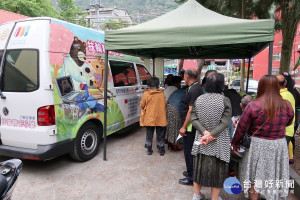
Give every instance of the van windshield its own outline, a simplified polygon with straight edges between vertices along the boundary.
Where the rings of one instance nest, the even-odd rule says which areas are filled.
[[[34,91],[38,89],[38,50],[23,50],[17,49],[19,50],[7,50],[6,53],[3,67],[3,71],[1,83],[1,91],[6,92],[30,92]],[[0,55],[4,52],[0,51]]]

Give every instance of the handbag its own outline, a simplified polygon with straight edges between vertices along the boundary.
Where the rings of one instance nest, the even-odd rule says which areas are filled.
[[[268,119],[260,126],[258,130],[254,131],[256,132],[251,136],[247,134],[245,134],[241,142],[241,146],[245,147],[246,148],[250,148],[251,140],[251,139],[261,128],[268,120],[270,118],[266,118]]]
[[[244,136],[241,142],[241,146],[245,147],[246,148],[250,148],[251,140],[251,136],[247,134],[245,135]]]

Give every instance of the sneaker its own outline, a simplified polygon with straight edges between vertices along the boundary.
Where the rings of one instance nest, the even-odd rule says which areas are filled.
[[[294,159],[289,159],[289,164],[294,164]]]
[[[164,156],[165,152],[165,150],[161,149],[160,151],[159,149],[160,156]]]
[[[194,195],[192,200],[204,200],[204,196],[205,197],[203,193],[199,193],[201,194],[199,196],[195,194]]]

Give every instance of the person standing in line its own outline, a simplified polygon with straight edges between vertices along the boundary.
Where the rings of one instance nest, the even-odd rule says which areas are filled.
[[[279,82],[280,91],[280,95],[281,95],[283,99],[288,100],[291,104],[295,114],[295,101],[294,97],[292,93],[288,91],[287,85],[287,81],[284,75],[280,74],[276,74],[276,76]],[[286,127],[286,138],[287,144],[288,146],[292,145],[291,146],[289,153],[289,158],[291,165],[294,161],[293,155],[292,148],[293,150],[292,143],[293,142],[291,142],[294,136],[294,132],[295,116],[291,125]]]
[[[287,82],[286,87],[288,91],[292,94],[295,100],[295,116],[294,131],[294,135],[291,139],[291,143],[289,145],[289,152],[293,152],[292,153],[294,156],[295,144],[295,135],[297,128],[297,126],[299,123],[300,118],[299,117],[300,97],[299,99],[300,94],[299,93],[295,87],[295,81],[289,73],[285,72],[282,73],[282,74]],[[290,159],[290,164],[292,164],[294,163],[294,159]],[[297,111],[298,108],[298,113]]]
[[[232,119],[230,123],[229,128],[230,137],[232,140],[233,132],[234,132],[233,121],[241,115],[242,111],[241,107],[240,106],[241,101],[242,97],[237,93],[235,89],[229,89],[225,87],[226,89],[223,91],[224,95],[224,96],[228,97],[231,103],[232,109],[232,114],[231,119]]]
[[[171,74],[168,74],[164,82],[164,88],[166,88],[171,85],[172,77],[175,75]]]
[[[168,100],[172,93],[179,89],[180,89],[182,78],[179,76],[174,76],[171,78],[171,82],[170,83],[164,91],[164,94],[166,98],[166,100]]]
[[[243,156],[241,165],[240,182],[244,185],[243,188],[246,198],[250,195],[250,200],[258,199],[260,193],[267,199],[277,200],[279,197],[284,198],[288,196],[289,187],[284,184],[272,184],[280,181],[286,184],[289,180],[289,172],[288,149],[286,144],[285,133],[286,126],[288,126],[292,124],[294,116],[294,111],[289,101],[285,100],[281,97],[278,79],[273,75],[265,75],[259,80],[257,95],[257,99],[249,103],[241,115],[235,134],[232,140],[233,151],[237,152],[246,133],[251,136],[251,141],[250,148],[246,150]]]
[[[206,93],[205,88],[206,81],[209,75],[210,76],[212,74],[217,73],[217,71],[215,70],[210,70],[206,71],[206,72],[201,84],[200,84],[202,88],[204,95]]]
[[[193,169],[194,193],[193,200],[199,200],[204,198],[200,191],[202,186],[207,187],[211,187],[212,200],[216,200],[220,199],[219,194],[225,180],[228,176],[228,170],[230,158],[230,139],[228,126],[231,120],[231,114],[232,110],[230,100],[221,93],[224,91],[224,75],[219,73],[214,73],[207,77],[205,88],[207,93],[198,97],[194,104],[191,116],[191,121],[193,125],[197,130],[194,144],[192,149],[193,161]]]
[[[178,141],[177,139],[179,132],[180,128],[181,128],[183,123],[180,117],[182,109],[183,102],[185,98],[186,94],[186,90],[180,89],[179,89],[174,92],[170,96],[167,101],[167,124],[168,122],[166,133],[166,140],[168,143],[168,149],[172,149],[174,151],[180,151],[183,149],[178,144],[182,143],[182,139],[181,137]],[[182,81],[179,81],[179,85],[180,83]]]
[[[184,171],[183,174],[186,177],[182,179],[179,179],[179,183],[183,185],[193,185],[193,156],[191,155],[191,151],[193,146],[195,135],[196,130],[190,125],[190,117],[192,109],[194,102],[199,96],[203,94],[202,88],[197,80],[197,71],[194,69],[189,69],[185,71],[184,78],[185,82],[189,87],[187,90],[187,94],[185,98],[183,103],[181,117],[183,124],[179,131],[180,135],[183,136],[183,147],[187,171]]]
[[[156,77],[152,77],[146,81],[149,88],[145,91],[143,95],[140,103],[141,109],[140,122],[140,126],[146,126],[146,139],[145,148],[147,148],[147,155],[151,155],[153,153],[152,146],[154,131],[156,128],[157,147],[161,156],[165,154],[164,144],[165,140],[165,128],[167,124],[166,115],[166,100],[162,89],[158,89],[159,87],[159,79]]]
[[[166,135],[165,137],[168,143],[168,149],[171,149],[175,151],[181,151],[182,149],[178,144],[178,143],[182,143],[182,139],[177,140],[180,128],[181,128],[183,123],[180,117],[182,110],[182,108],[183,102],[186,96],[186,90],[180,89],[179,89],[175,91],[174,91],[167,100],[167,122]],[[180,87],[181,79],[182,78],[178,76],[174,76],[173,79],[173,84],[177,85],[178,88]]]

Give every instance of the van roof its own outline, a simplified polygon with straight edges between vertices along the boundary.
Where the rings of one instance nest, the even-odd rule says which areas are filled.
[[[72,23],[62,20],[54,18],[48,17],[29,17],[31,18],[27,18],[16,20],[11,21],[1,24],[0,25],[0,26],[6,24],[18,22],[28,21],[43,20],[48,20],[53,21],[51,20],[63,22],[69,24],[83,28],[88,29],[88,30],[104,34],[104,31],[99,31],[92,29],[76,24]]]
[[[98,33],[105,35],[105,32],[103,31],[97,31],[86,27],[71,23],[58,19],[49,17],[31,17],[33,18],[29,18],[17,20],[8,22],[0,25],[1,26],[5,24],[20,22],[33,21],[39,20],[43,20],[56,21],[68,24],[74,26],[76,26],[80,28],[86,29],[86,30]],[[137,63],[143,64],[143,60],[139,57],[128,55],[124,55],[127,57],[123,59],[121,58],[112,58],[110,59],[124,61],[129,61]]]

